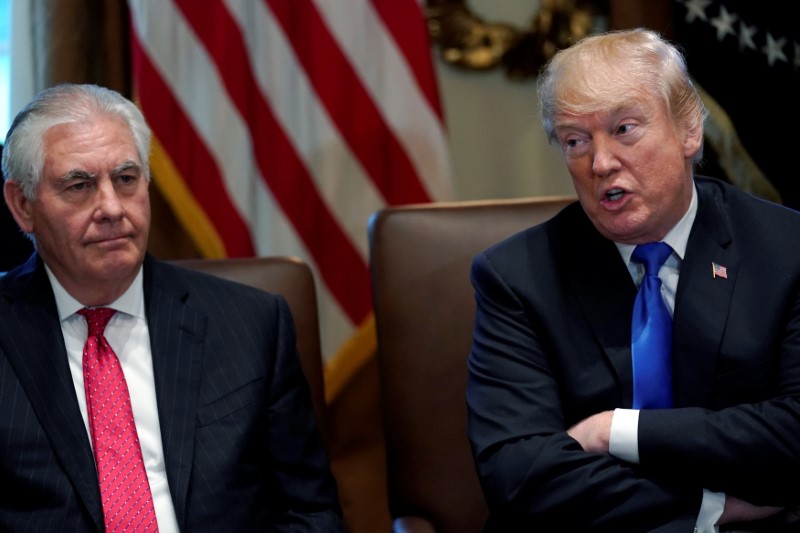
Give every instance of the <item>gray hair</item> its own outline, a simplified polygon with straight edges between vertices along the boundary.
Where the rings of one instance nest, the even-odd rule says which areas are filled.
[[[25,197],[31,200],[35,199],[36,191],[42,176],[45,158],[43,137],[48,130],[57,125],[88,120],[97,115],[115,115],[121,117],[131,130],[146,180],[150,180],[149,157],[151,132],[141,112],[135,104],[117,92],[100,86],[88,84],[61,84],[43,90],[23,109],[16,116],[7,134],[2,159],[2,169],[5,179],[18,183]]]
[[[587,37],[570,47],[560,51],[548,62],[537,81],[542,123],[550,142],[556,139],[555,116],[560,113],[583,114],[615,109],[629,104],[646,93],[663,101],[674,123],[690,130],[702,127],[708,112],[690,78],[685,60],[680,50],[652,30],[638,29],[615,31]],[[702,158],[702,146],[693,158],[696,163]]]

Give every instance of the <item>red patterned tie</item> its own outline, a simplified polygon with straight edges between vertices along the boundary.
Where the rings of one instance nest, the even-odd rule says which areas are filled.
[[[106,531],[115,533],[125,531],[158,532],[152,497],[134,421],[128,388],[119,360],[104,336],[105,327],[116,311],[109,308],[85,309],[78,312],[86,318],[88,326],[88,335],[83,354],[84,383],[89,421],[101,494]]]

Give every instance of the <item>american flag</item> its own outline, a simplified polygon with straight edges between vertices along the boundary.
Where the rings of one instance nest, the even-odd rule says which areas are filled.
[[[383,206],[451,199],[451,188],[446,135],[422,8],[416,0],[130,0],[134,94],[155,134],[151,162],[154,180],[205,257],[296,255],[309,262],[317,278],[323,351],[327,364],[372,353],[371,301],[366,227],[369,215]],[[343,384],[347,375],[333,379]],[[336,368],[353,368],[347,362]]]
[[[727,279],[727,271],[726,267],[719,264],[715,262],[712,262],[712,276],[716,278],[717,277],[724,278],[722,279]]]

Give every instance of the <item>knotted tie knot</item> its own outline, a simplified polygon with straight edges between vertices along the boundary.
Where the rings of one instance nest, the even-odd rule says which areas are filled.
[[[631,260],[644,265],[646,276],[657,276],[660,269],[672,252],[672,248],[667,244],[663,242],[655,242],[639,245],[634,249]]]
[[[88,335],[94,337],[103,335],[106,327],[111,318],[116,312],[116,310],[105,307],[100,307],[96,308],[84,308],[78,311],[79,314],[85,317],[88,327]]]

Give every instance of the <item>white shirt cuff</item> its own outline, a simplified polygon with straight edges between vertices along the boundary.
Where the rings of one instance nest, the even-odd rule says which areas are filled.
[[[639,410],[627,409],[615,409],[612,417],[609,440],[609,453],[614,456],[622,460],[630,463],[639,464],[638,439],[638,426]]]
[[[726,495],[723,493],[712,492],[708,490],[704,490],[700,511],[698,515],[695,532],[700,533],[718,533],[719,529],[716,525],[724,510],[725,501]]]

